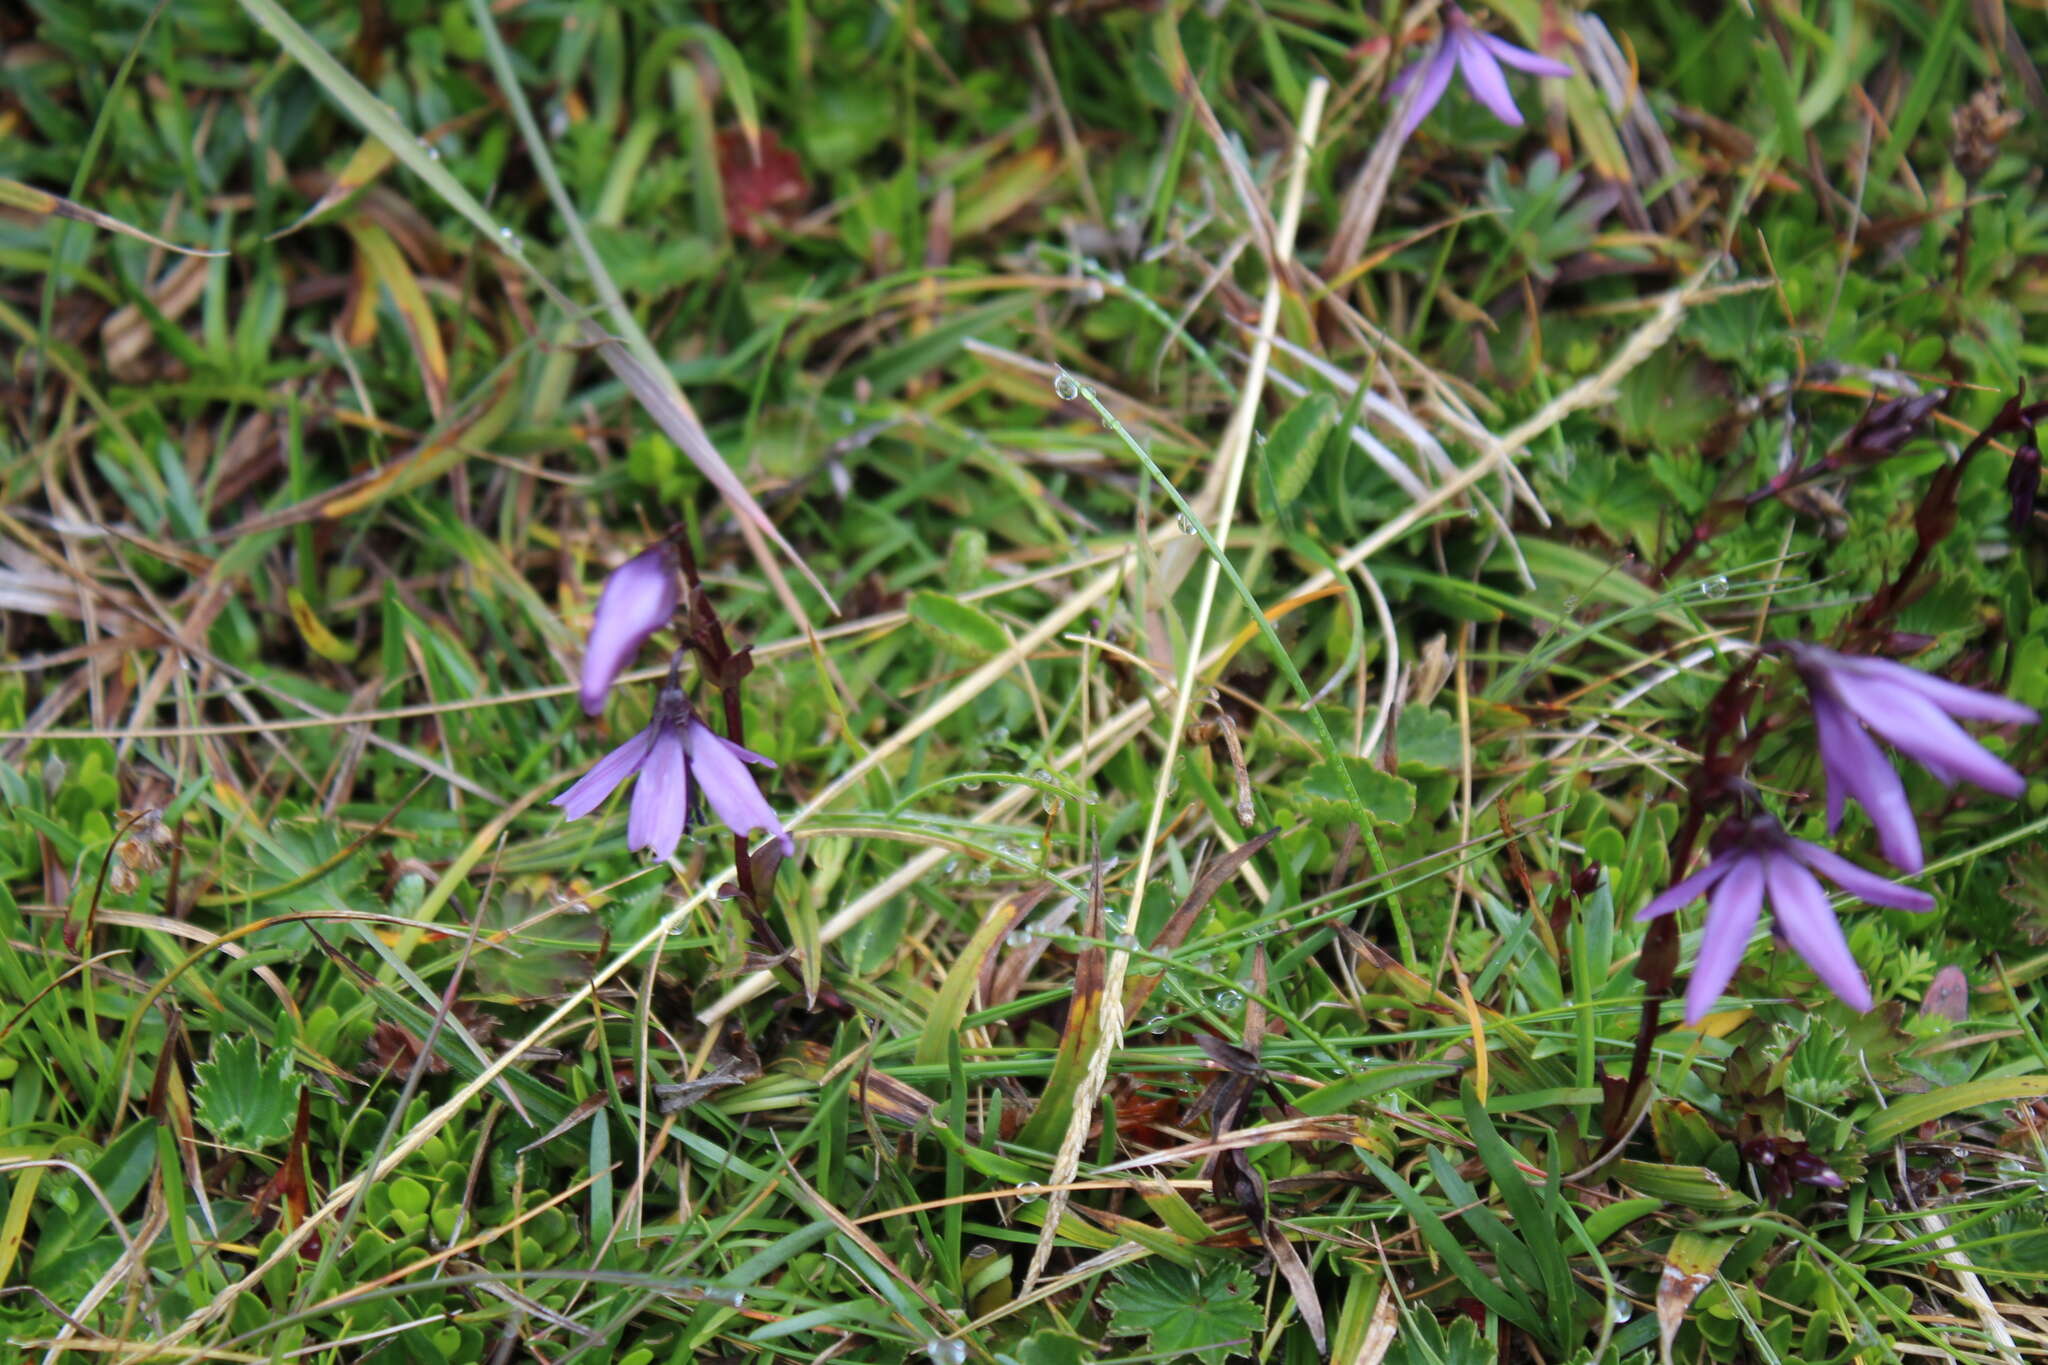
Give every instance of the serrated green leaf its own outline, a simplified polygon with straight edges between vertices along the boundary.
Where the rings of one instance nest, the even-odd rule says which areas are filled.
[[[1011,642],[1008,632],[994,617],[977,607],[940,593],[924,590],[911,595],[907,610],[916,627],[937,643],[974,659],[987,659],[1007,649]]]
[[[284,1140],[291,1132],[301,1083],[292,1073],[292,1055],[282,1048],[264,1056],[260,1044],[251,1036],[216,1040],[210,1059],[198,1065],[195,1093],[198,1120],[225,1146],[261,1150]]]
[[[1393,826],[1403,825],[1413,818],[1415,810],[1415,788],[1408,780],[1382,771],[1369,760],[1349,758],[1343,760],[1365,809],[1376,823]],[[1333,764],[1325,762],[1310,769],[1294,789],[1295,801],[1315,817],[1325,819],[1350,817],[1352,809],[1343,779]]]
[[[1264,444],[1261,454],[1270,474],[1280,505],[1286,507],[1297,500],[1313,475],[1326,440],[1338,417],[1338,406],[1330,395],[1318,392],[1310,395],[1283,417]]]
[[[1110,1334],[1120,1336],[1147,1336],[1149,1350],[1164,1360],[1190,1356],[1215,1364],[1233,1355],[1247,1354],[1264,1318],[1252,1296],[1256,1283],[1251,1273],[1226,1265],[1193,1270],[1161,1260],[1146,1260],[1117,1271],[1120,1280],[1102,1296],[1112,1311]]]

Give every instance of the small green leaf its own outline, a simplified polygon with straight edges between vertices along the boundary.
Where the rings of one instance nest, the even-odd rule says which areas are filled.
[[[2019,1099],[2034,1099],[2048,1094],[2048,1077],[2030,1076],[1980,1079],[1900,1099],[1866,1125],[1864,1151],[1875,1151],[1923,1124],[1969,1108]]]
[[[1102,1296],[1112,1311],[1111,1335],[1148,1337],[1148,1351],[1164,1360],[1191,1356],[1216,1365],[1230,1356],[1248,1354],[1264,1318],[1252,1295],[1257,1283],[1249,1272],[1228,1265],[1191,1269],[1161,1260],[1149,1260],[1118,1270],[1119,1281]]]
[[[1019,1343],[1015,1356],[1020,1365],[1087,1365],[1095,1359],[1095,1351],[1091,1344],[1075,1337],[1049,1330],[1042,1330],[1031,1335]]]
[[[1347,758],[1343,760],[1368,814],[1377,823],[1392,826],[1404,825],[1413,818],[1415,810],[1415,788],[1403,778],[1383,772],[1368,759]],[[1297,803],[1314,816],[1323,819],[1349,818],[1353,812],[1342,776],[1333,764],[1326,762],[1311,768],[1293,790]]]
[[[908,606],[909,615],[920,630],[937,643],[974,659],[990,658],[1008,648],[1011,642],[1008,632],[994,617],[972,605],[933,591],[920,591],[912,594]]]
[[[199,1120],[225,1146],[262,1150],[284,1140],[291,1132],[301,1083],[292,1073],[292,1054],[280,1048],[265,1058],[256,1039],[247,1036],[216,1041],[210,1059],[197,1067],[196,1100]]]
[[[1338,417],[1338,405],[1327,393],[1314,393],[1294,408],[1280,421],[1264,444],[1261,456],[1267,467],[1281,507],[1289,506],[1297,500],[1313,475],[1326,440]]]

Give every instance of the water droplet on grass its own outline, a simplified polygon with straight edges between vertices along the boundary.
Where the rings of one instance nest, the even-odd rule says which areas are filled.
[[[1063,370],[1054,377],[1053,389],[1057,397],[1064,401],[1073,401],[1079,397],[1080,388],[1077,382]]]
[[[926,1343],[923,1349],[934,1365],[963,1365],[967,1357],[967,1346],[963,1339],[936,1339]]]
[[[508,252],[516,254],[523,252],[523,243],[510,227],[500,227],[499,232],[501,247]]]
[[[1710,599],[1723,599],[1729,594],[1731,587],[1730,580],[1724,575],[1716,575],[1703,581],[1700,586],[1701,595]]]
[[[973,884],[979,886],[987,885],[992,879],[994,873],[987,863],[977,863],[968,875],[968,880]]]
[[[1198,528],[1194,520],[1185,513],[1178,513],[1176,517],[1177,526],[1182,535],[1192,537],[1198,535]]]

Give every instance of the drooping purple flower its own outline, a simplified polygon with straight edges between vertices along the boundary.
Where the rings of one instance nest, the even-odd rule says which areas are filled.
[[[1386,96],[1398,99],[1419,77],[1420,85],[1406,106],[1395,136],[1404,142],[1440,100],[1447,89],[1454,71],[1461,72],[1468,90],[1502,122],[1518,128],[1525,122],[1511,95],[1501,65],[1544,76],[1567,77],[1574,73],[1570,66],[1516,46],[1474,27],[1458,5],[1446,4],[1443,10],[1443,36],[1432,54],[1410,65],[1389,84]]]
[[[626,562],[607,577],[596,607],[581,674],[579,699],[587,715],[597,715],[613,682],[651,635],[672,618],[680,597],[678,556],[672,544],[664,540]]]
[[[1696,1024],[1707,1015],[1736,970],[1766,899],[1771,903],[1774,932],[1800,954],[1827,987],[1860,1012],[1871,1008],[1871,995],[1816,873],[1868,903],[1911,911],[1932,910],[1935,902],[1929,894],[1892,883],[1817,845],[1790,836],[1769,813],[1726,819],[1712,837],[1713,859],[1704,869],[1678,881],[1648,904],[1636,917],[1640,922],[1670,913],[1704,895],[1708,898],[1707,919],[1697,960],[1686,994],[1686,1023]]]
[[[1981,746],[1955,723],[1959,719],[2017,724],[2037,721],[2035,710],[1995,694],[1961,686],[1886,659],[1841,654],[1819,646],[1789,641],[1782,646],[1809,690],[1828,789],[1828,829],[1838,829],[1846,800],[1853,797],[1871,817],[1885,858],[1908,873],[1923,868],[1920,838],[1901,780],[1872,737],[1872,733],[1917,762],[1947,787],[1961,779],[2005,797],[2017,797],[2025,792],[2025,778]]]
[[[770,760],[714,733],[696,716],[681,688],[670,685],[661,689],[648,727],[597,762],[586,775],[551,801],[572,821],[594,812],[626,778],[639,775],[628,812],[628,849],[648,849],[663,860],[672,856],[685,830],[693,823],[698,797],[709,803],[715,815],[737,834],[764,830],[779,840],[786,855],[794,854],[794,842],[761,793],[745,764],[776,765]]]

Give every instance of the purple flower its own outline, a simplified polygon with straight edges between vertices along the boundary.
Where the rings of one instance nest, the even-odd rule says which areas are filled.
[[[780,840],[785,854],[794,854],[794,842],[767,802],[745,765],[751,763],[773,768],[774,762],[714,733],[698,719],[679,687],[663,687],[647,728],[597,762],[586,775],[552,801],[572,821],[592,813],[628,777],[639,774],[628,816],[628,849],[648,849],[663,860],[671,857],[689,825],[699,794],[728,827],[739,834],[763,829]]]
[[[1446,92],[1454,70],[1462,72],[1465,84],[1474,96],[1504,123],[1518,128],[1525,122],[1509,91],[1502,64],[1543,76],[1566,77],[1574,73],[1570,66],[1513,45],[1477,29],[1456,4],[1444,6],[1444,33],[1434,53],[1412,64],[1388,85],[1388,98],[1399,98],[1419,76],[1420,85],[1408,102],[1396,132],[1397,139],[1406,140]]]
[[[624,563],[607,578],[595,610],[580,681],[580,701],[587,715],[597,715],[614,680],[651,635],[670,620],[679,602],[678,560],[675,549],[666,539]]]
[[[1707,919],[1697,961],[1686,993],[1686,1023],[1697,1024],[1710,1010],[1738,967],[1765,900],[1770,900],[1775,934],[1787,942],[1843,1001],[1862,1012],[1872,1007],[1871,995],[1815,873],[1819,873],[1866,902],[1910,911],[1930,911],[1936,902],[1926,893],[1892,883],[1817,845],[1789,836],[1771,815],[1728,818],[1714,833],[1712,861],[1702,870],[1677,882],[1647,905],[1636,917],[1640,921],[1670,913],[1704,895],[1708,897]]]
[[[1976,742],[1955,723],[1958,718],[2016,724],[2038,720],[2033,709],[1991,693],[1964,687],[1888,660],[1840,654],[1818,646],[1788,641],[1783,647],[1809,690],[1828,789],[1828,829],[1837,830],[1848,797],[1862,805],[1875,827],[1884,857],[1903,870],[1916,873],[1923,865],[1920,839],[1902,782],[1871,736],[1871,732],[1920,764],[1947,787],[1962,779],[2000,795],[2016,798],[2025,791],[2025,778]]]

